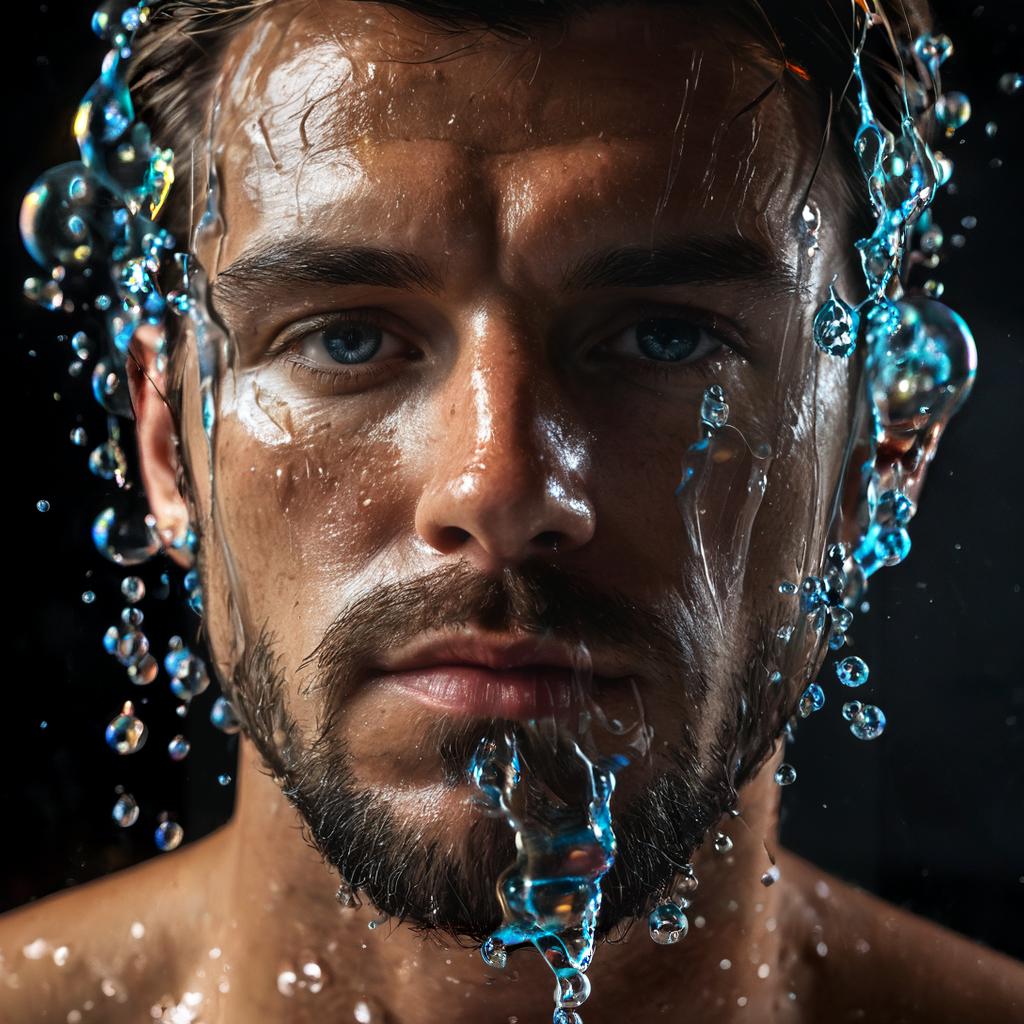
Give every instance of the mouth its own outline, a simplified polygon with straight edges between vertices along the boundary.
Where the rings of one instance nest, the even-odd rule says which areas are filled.
[[[622,682],[629,674],[627,667],[606,656],[596,657],[589,652],[558,641],[502,635],[464,634],[428,639],[398,651],[382,661],[372,674],[371,683],[401,698],[412,699],[433,711],[460,716],[526,720],[549,716],[567,718],[579,713],[599,693]]]

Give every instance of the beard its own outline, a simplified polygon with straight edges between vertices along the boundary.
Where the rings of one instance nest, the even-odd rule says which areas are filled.
[[[686,690],[688,708],[673,740],[633,769],[645,768],[644,783],[612,811],[618,853],[601,883],[602,898],[596,933],[601,937],[641,916],[690,860],[710,829],[735,804],[737,789],[769,756],[796,699],[782,687],[753,686],[753,674],[775,629],[764,625],[746,670],[721,692],[713,692],[699,672],[686,677],[687,652],[668,623],[619,594],[595,591],[592,584],[549,566],[532,566],[486,578],[461,563],[397,584],[380,585],[341,613],[303,665],[315,664],[318,673],[303,695],[316,697],[320,713],[309,735],[290,714],[288,681],[275,653],[273,636],[266,628],[246,649],[227,692],[247,734],[267,768],[302,818],[306,839],[351,887],[394,920],[462,942],[481,944],[503,921],[497,890],[501,876],[516,860],[515,834],[504,817],[480,813],[463,829],[432,828],[398,811],[387,798],[359,781],[358,768],[338,726],[338,711],[374,654],[405,643],[424,631],[474,622],[484,628],[548,634],[580,644],[596,638],[642,652],[646,678],[662,681],[693,678]],[[556,817],[578,818],[587,787],[580,782],[580,737],[561,725],[441,717],[434,720],[420,748],[438,755],[438,781],[448,792],[471,791],[468,768],[482,741],[511,737],[529,770],[522,779],[527,804],[556,809]],[[714,728],[696,728],[712,714]]]

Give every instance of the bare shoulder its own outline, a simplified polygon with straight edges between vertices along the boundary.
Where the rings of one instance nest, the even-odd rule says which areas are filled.
[[[173,989],[179,968],[175,938],[182,930],[202,925],[206,894],[194,882],[222,839],[218,832],[172,853],[162,855],[134,867],[50,896],[0,916],[0,996],[5,1024],[41,1021],[73,1021],[89,1017],[111,1022],[138,1020],[138,1007],[159,1001],[165,989]]]
[[[817,968],[820,1018],[835,1021],[871,1020],[877,1024],[939,1024],[1024,1019],[1024,965],[923,918],[914,915],[849,885],[787,852],[779,863],[797,895],[790,910],[792,933],[809,936],[800,955]]]

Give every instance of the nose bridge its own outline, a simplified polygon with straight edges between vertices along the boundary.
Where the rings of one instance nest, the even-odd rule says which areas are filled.
[[[480,562],[485,570],[500,568],[545,551],[573,549],[588,541],[593,531],[593,511],[583,491],[579,455],[567,450],[565,431],[554,426],[564,419],[555,382],[536,341],[508,320],[479,313],[473,317],[459,357],[447,383],[441,405],[444,412],[438,450],[416,514],[419,534],[443,554],[457,553]]]

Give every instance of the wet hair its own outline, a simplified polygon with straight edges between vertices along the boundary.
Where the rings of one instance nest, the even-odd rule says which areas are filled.
[[[902,111],[903,88],[926,95],[931,86],[914,61],[904,62],[900,54],[909,54],[912,41],[930,26],[927,0],[613,0],[453,0],[384,0],[381,6],[411,12],[427,20],[441,32],[486,31],[500,38],[526,41],[545,28],[562,24],[574,16],[601,8],[644,3],[653,7],[675,7],[731,20],[737,28],[759,42],[778,68],[778,76],[756,102],[787,81],[810,88],[821,116],[817,131],[808,137],[821,139],[821,151],[834,133],[839,147],[843,206],[868,213],[851,143],[858,123],[851,59],[856,37],[855,12],[874,7],[885,29],[870,32],[861,58],[865,79],[878,120],[891,131],[898,126]],[[272,5],[276,0],[166,0],[154,8],[149,22],[137,39],[129,78],[140,115],[160,145],[171,147],[183,162],[203,130],[221,55],[236,29]],[[172,197],[168,211],[171,229],[179,234],[187,229],[188,211]]]

